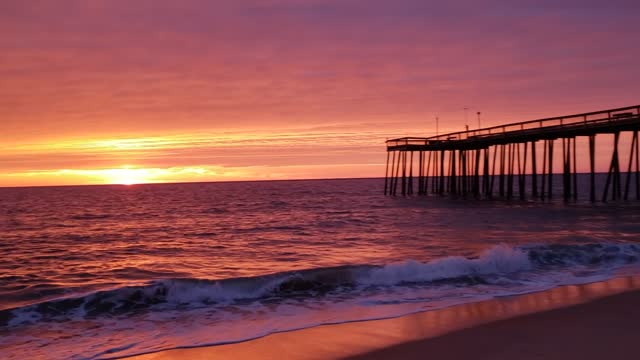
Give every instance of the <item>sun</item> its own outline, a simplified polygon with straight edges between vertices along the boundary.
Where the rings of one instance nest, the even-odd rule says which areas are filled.
[[[146,169],[141,168],[137,168],[123,167],[124,168],[111,169],[107,170],[105,176],[107,182],[111,184],[130,185],[138,184],[142,183],[149,182],[149,177],[150,175]]]

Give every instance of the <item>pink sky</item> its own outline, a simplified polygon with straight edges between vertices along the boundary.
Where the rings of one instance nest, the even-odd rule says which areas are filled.
[[[439,115],[441,132],[462,130],[465,123],[463,107],[469,107],[470,125],[475,126],[475,111],[482,111],[483,126],[638,104],[640,75],[637,67],[640,5],[637,1],[502,1],[463,1],[441,4],[415,0],[384,1],[376,0],[166,1],[39,1],[5,0],[0,7],[0,186],[152,181],[197,181],[253,179],[384,176],[385,138],[408,135],[426,136],[435,134],[434,117]]]

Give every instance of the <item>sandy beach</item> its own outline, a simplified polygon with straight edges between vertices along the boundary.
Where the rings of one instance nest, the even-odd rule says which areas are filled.
[[[217,359],[421,359],[427,356],[434,359],[463,359],[477,357],[495,359],[600,359],[606,356],[618,359],[637,358],[633,350],[640,336],[640,277],[624,277],[591,284],[564,286],[542,292],[460,305],[391,319],[323,326],[296,331],[274,334],[254,340],[236,344],[165,351],[134,357],[138,360]]]

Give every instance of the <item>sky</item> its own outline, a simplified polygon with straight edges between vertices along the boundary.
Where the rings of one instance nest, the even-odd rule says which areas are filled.
[[[463,130],[466,123],[475,126],[478,110],[484,126],[640,104],[638,63],[640,2],[611,0],[465,1],[391,0],[174,0],[3,0],[0,4],[0,186],[365,177],[383,176],[386,157],[384,141],[397,136],[434,136],[437,115],[440,133]]]

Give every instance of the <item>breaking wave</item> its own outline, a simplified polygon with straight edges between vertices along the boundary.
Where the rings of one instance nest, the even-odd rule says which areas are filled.
[[[519,274],[575,269],[609,270],[624,265],[638,262],[640,255],[640,246],[633,244],[607,244],[597,243],[577,245],[533,245],[514,247],[503,245],[494,246],[475,258],[454,256],[437,259],[425,263],[409,261],[381,266],[363,265],[323,268],[279,273],[256,277],[209,280],[186,278],[158,280],[142,286],[130,286],[95,292],[79,297],[63,298],[0,311],[0,326],[16,326],[40,321],[55,320],[73,317],[92,318],[117,315],[143,311],[162,311],[245,303],[259,301],[276,302],[283,299],[317,297],[330,294],[354,293],[371,288],[410,286],[433,286],[452,285],[459,286],[490,283]]]

